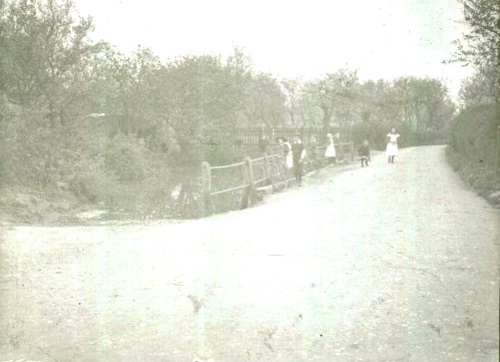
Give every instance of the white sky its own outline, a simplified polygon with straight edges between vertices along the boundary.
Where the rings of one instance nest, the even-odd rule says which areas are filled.
[[[209,53],[224,56],[232,52],[234,46],[242,47],[253,60],[257,70],[269,72],[279,77],[298,77],[310,79],[341,68],[357,69],[361,80],[384,78],[389,80],[402,75],[426,76],[443,79],[449,86],[454,98],[458,91],[461,80],[472,72],[458,64],[442,65],[442,61],[450,58],[453,49],[452,41],[461,37],[464,30],[462,8],[456,0],[256,0],[249,1],[230,0],[74,0],[81,15],[92,15],[96,26],[95,38],[107,41],[126,53],[134,51],[139,44],[150,48],[164,61],[180,55]]]

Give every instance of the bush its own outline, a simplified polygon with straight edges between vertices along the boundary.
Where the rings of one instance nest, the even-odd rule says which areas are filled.
[[[386,135],[390,130],[392,126],[390,124],[375,122],[364,122],[356,124],[352,127],[352,139],[356,145],[360,145],[364,140],[368,140],[372,149],[376,149],[380,150],[385,149],[386,145]]]
[[[451,140],[447,150],[447,157],[450,163],[461,177],[477,191],[481,196],[485,197],[493,204],[498,204],[499,199],[489,197],[500,189],[500,184],[498,174],[498,170],[495,169],[495,155],[497,151],[497,128],[500,123],[498,116],[500,107],[497,103],[496,105],[484,105],[468,109],[457,116],[454,120],[451,130]]]
[[[2,143],[1,162],[4,169],[4,180],[7,184],[35,186],[45,186],[58,180],[59,176],[58,170],[62,168],[65,155],[68,151],[64,143],[65,138],[69,137],[64,131],[51,127],[50,122],[43,112],[22,112],[1,124]]]
[[[104,155],[106,172],[114,174],[119,180],[124,182],[131,181],[139,181],[144,179],[150,174],[151,170],[149,166],[151,157],[148,150],[145,146],[143,140],[130,135],[119,134],[109,141]]]
[[[497,128],[500,124],[500,104],[492,104],[490,105],[482,105],[468,109],[458,115],[454,120],[451,129],[451,137],[450,144],[456,152],[462,155],[470,162],[484,164],[490,167],[494,167],[497,142]]]

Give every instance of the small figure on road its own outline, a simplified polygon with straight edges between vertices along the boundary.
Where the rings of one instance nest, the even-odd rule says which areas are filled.
[[[369,141],[367,140],[366,139],[358,149],[358,158],[361,162],[361,167],[368,166],[370,161],[371,161],[370,156],[370,148]]]
[[[300,135],[299,133],[294,136],[294,142],[292,146],[293,163],[294,173],[298,186],[302,186],[303,163],[306,156],[306,151]]]
[[[399,155],[398,154],[398,140],[400,136],[397,132],[396,134],[396,129],[392,128],[390,133],[388,134],[387,135],[387,144],[386,153],[388,157],[388,162],[390,163],[394,163],[394,158]]]
[[[328,164],[335,164],[336,160],[336,152],[332,133],[328,133],[327,136],[327,141],[325,155]]]

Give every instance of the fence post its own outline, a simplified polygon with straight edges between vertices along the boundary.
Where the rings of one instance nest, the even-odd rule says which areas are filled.
[[[249,184],[244,190],[243,194],[241,208],[243,209],[249,206],[249,200],[254,198],[254,191],[255,193],[254,184],[254,177],[252,164],[252,160],[248,155],[244,160],[245,163],[246,177]]]
[[[269,156],[267,152],[266,152],[264,156],[265,158],[265,166],[266,164],[265,171],[265,175],[268,183],[270,184],[270,176],[271,178],[270,171],[270,165]]]
[[[201,206],[203,216],[211,214],[211,173],[210,164],[206,161],[202,163],[202,189]]]
[[[246,166],[248,172],[249,184],[251,187],[254,187],[254,176],[252,164],[252,159],[248,156],[244,159]]]

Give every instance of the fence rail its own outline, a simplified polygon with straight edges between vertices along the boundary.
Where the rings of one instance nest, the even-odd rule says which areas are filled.
[[[270,151],[263,156],[252,158],[246,157],[244,161],[226,165],[211,166],[208,162],[203,162],[202,167],[201,198],[203,214],[205,215],[237,209],[246,208],[250,202],[256,203],[259,198],[257,191],[271,185],[271,164],[278,162],[284,162],[284,155],[276,148],[271,148]],[[314,148],[306,148],[308,156],[307,164],[310,165],[309,170],[315,169],[324,166],[323,157],[326,146],[317,146]],[[336,143],[337,155],[340,160],[349,161],[354,161],[354,142]],[[290,178],[292,173],[288,173],[285,177]],[[349,154],[349,158],[345,157]]]

